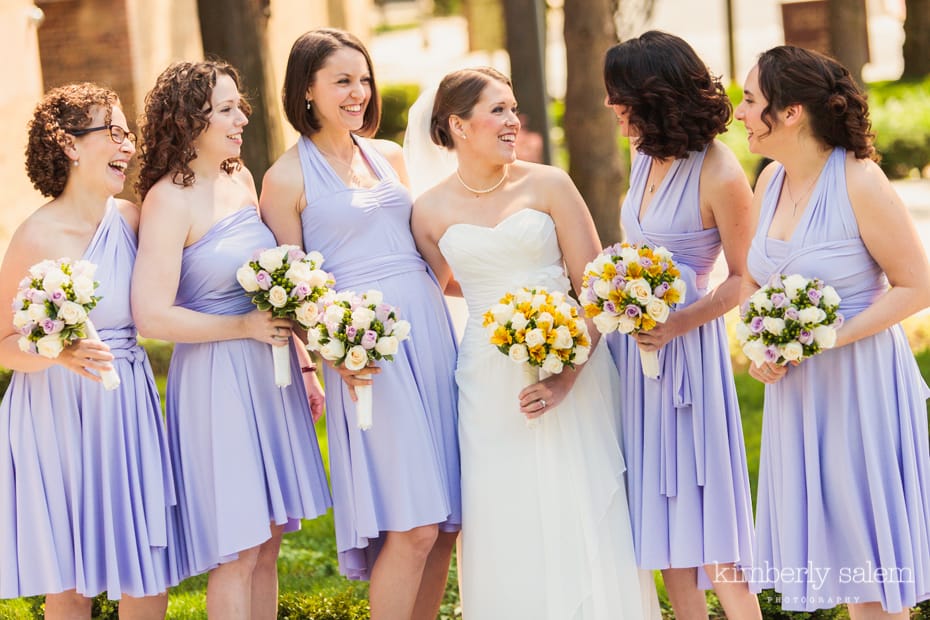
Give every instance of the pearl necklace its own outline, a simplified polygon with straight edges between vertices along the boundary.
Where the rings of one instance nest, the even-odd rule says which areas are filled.
[[[456,169],[456,177],[463,187],[468,191],[475,194],[475,198],[477,198],[484,194],[489,194],[500,187],[507,177],[508,173],[508,169],[505,167],[502,177],[496,183],[490,187],[485,189],[479,189],[469,186],[462,178],[458,169]]]

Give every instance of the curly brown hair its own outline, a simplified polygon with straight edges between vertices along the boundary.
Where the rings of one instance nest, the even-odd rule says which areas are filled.
[[[464,119],[469,118],[487,85],[494,79],[512,88],[511,80],[505,75],[490,67],[476,67],[455,71],[445,76],[440,83],[435,96],[430,125],[430,136],[433,143],[451,150],[455,148],[449,126],[449,120],[452,114]]]
[[[28,141],[26,149],[26,171],[35,188],[44,196],[56,198],[63,192],[70,174],[72,162],[63,150],[71,145],[73,138],[68,132],[89,127],[97,110],[101,108],[105,110],[105,125],[112,121],[112,108],[120,102],[114,91],[93,83],[85,82],[65,85],[50,90],[38,104],[28,125]]]
[[[866,96],[844,66],[837,61],[821,53],[793,46],[784,45],[775,47],[761,54],[757,63],[759,87],[767,103],[761,114],[762,121],[771,131],[776,112],[794,104],[802,105],[810,119],[811,131],[815,137],[832,147],[841,146],[854,153],[857,159],[870,158],[877,161],[879,157],[874,148]]]
[[[718,76],[713,76],[689,44],[675,35],[653,30],[613,46],[605,55],[604,78],[609,104],[629,106],[629,125],[638,131],[638,150],[649,156],[657,158],[685,158],[690,152],[703,150],[717,135],[725,132],[732,115],[732,105]]]
[[[151,187],[164,176],[170,174],[173,183],[186,187],[194,184],[195,174],[188,164],[198,156],[192,142],[208,127],[211,110],[210,100],[219,74],[229,75],[241,92],[241,80],[236,69],[222,60],[209,60],[197,62],[175,62],[161,73],[151,91],[146,95],[144,113],[140,125],[141,170],[135,187],[143,200]],[[233,158],[223,163],[224,170],[231,171],[241,167],[241,159]],[[243,97],[240,106],[246,115],[251,114],[251,107]]]

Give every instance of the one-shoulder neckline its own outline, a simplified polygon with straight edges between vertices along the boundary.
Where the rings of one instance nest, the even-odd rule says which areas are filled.
[[[529,207],[525,207],[517,210],[501,219],[501,220],[492,226],[463,222],[454,223],[448,226],[439,239],[439,243],[445,238],[449,231],[457,227],[464,227],[475,228],[481,230],[493,231],[498,229],[506,223],[518,216],[526,212],[532,212],[540,214],[554,225],[551,215],[543,211]]]
[[[210,237],[215,230],[222,224],[240,215],[245,212],[252,211],[257,213],[257,206],[250,204],[223,216],[217,220],[205,231],[203,235],[189,245],[184,247],[182,251],[186,251],[198,245]]]

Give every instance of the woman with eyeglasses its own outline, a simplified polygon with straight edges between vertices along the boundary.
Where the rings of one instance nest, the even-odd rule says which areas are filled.
[[[274,235],[259,218],[256,193],[251,174],[238,159],[250,108],[240,93],[238,72],[222,61],[178,62],[165,69],[146,98],[142,135],[142,166],[138,188],[143,199],[138,260],[133,278],[133,311],[143,334],[176,342],[169,370],[166,401],[168,431],[179,497],[180,564],[183,576],[208,572],[207,615],[224,620],[276,618],[277,602],[277,558],[283,533],[300,528],[300,519],[313,519],[327,510],[331,503],[310,409],[322,408],[322,390],[306,357],[304,374],[295,349],[290,351],[292,377],[302,378],[281,389],[274,384],[272,346],[291,347],[291,323],[254,308],[236,278],[236,270],[260,250],[276,247]]]
[[[123,191],[127,166],[135,152],[135,141],[115,93],[90,83],[63,86],[50,91],[37,106],[30,124],[26,168],[35,188],[52,199],[29,216],[14,233],[0,269],[0,298],[7,309],[29,267],[45,259],[85,259],[97,265],[99,304],[89,313],[102,341],[78,340],[51,359],[20,350],[9,314],[0,323],[0,365],[15,371],[0,407],[0,599],[46,594],[45,618],[91,618],[92,597],[106,590],[108,598],[120,600],[120,618],[164,618],[167,603],[166,588],[177,581],[173,550],[174,531],[169,514],[177,496],[171,479],[167,443],[154,379],[145,352],[136,342],[136,329],[130,313],[129,284],[136,252],[137,206],[113,196]],[[113,392],[103,389],[100,372],[115,369],[121,382]]]

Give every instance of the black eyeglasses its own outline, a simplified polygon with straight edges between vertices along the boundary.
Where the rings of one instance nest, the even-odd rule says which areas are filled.
[[[117,125],[112,124],[100,126],[67,131],[74,136],[81,136],[96,131],[107,130],[112,141],[117,144],[122,144],[127,137],[132,144],[136,145],[137,137],[133,132],[128,131]]]

